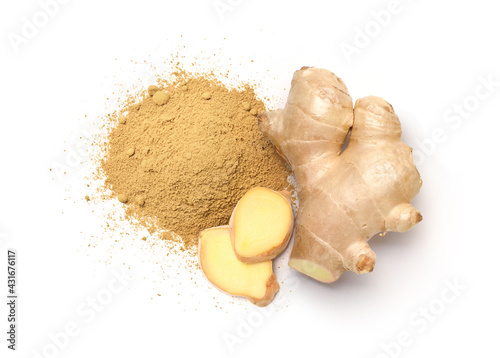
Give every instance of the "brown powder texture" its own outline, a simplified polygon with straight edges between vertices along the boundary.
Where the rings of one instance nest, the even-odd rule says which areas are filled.
[[[173,74],[173,79],[161,81],[157,86],[150,86],[139,103],[126,105],[120,113],[110,117],[115,123],[109,133],[106,154],[101,164],[106,179],[105,183],[120,202],[127,206],[127,215],[138,219],[143,223],[155,221],[155,229],[168,229],[182,237],[187,247],[196,244],[197,233],[206,228],[227,224],[234,206],[247,190],[258,185],[276,190],[292,189],[287,179],[290,171],[258,129],[256,115],[266,109],[263,102],[256,98],[254,90],[248,85],[240,89],[229,89],[211,75],[195,75],[181,71]]]

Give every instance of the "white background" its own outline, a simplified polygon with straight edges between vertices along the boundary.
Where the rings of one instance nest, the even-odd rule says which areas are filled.
[[[39,1],[3,1],[0,10],[1,37],[0,218],[0,292],[6,292],[6,248],[17,249],[19,260],[18,352],[6,350],[7,309],[0,310],[1,356],[37,357],[37,352],[46,357],[97,357],[272,356],[381,357],[498,356],[498,322],[500,318],[498,276],[500,243],[497,228],[499,220],[498,153],[500,81],[499,10],[494,1],[402,1],[395,7],[388,1],[220,1],[228,7],[219,14],[211,1],[71,1],[53,8],[46,24],[39,17],[37,33],[22,34],[24,18],[32,23],[43,9]],[[141,249],[136,238],[125,237],[134,244],[108,247],[104,236],[96,248],[87,249],[88,235],[97,232],[98,217],[82,199],[85,193],[76,165],[61,182],[48,172],[54,162],[65,163],[65,152],[78,147],[78,135],[86,124],[84,114],[105,114],[106,99],[118,88],[116,83],[132,83],[142,76],[144,59],[156,65],[180,48],[191,63],[195,54],[218,53],[210,60],[232,69],[230,75],[243,80],[260,80],[259,94],[285,98],[293,71],[305,65],[326,67],[344,79],[354,99],[367,95],[380,95],[393,105],[402,123],[404,140],[421,154],[418,165],[424,184],[414,204],[425,217],[411,232],[372,239],[371,244],[378,257],[375,272],[359,277],[349,272],[333,285],[323,285],[282,267],[277,276],[285,282],[276,303],[264,311],[213,290],[195,273],[197,284],[190,282],[189,276],[156,273],[154,250]],[[92,317],[77,313],[90,297],[105,297],[110,282],[120,289]],[[129,266],[134,277],[125,286],[115,283],[113,273]],[[78,328],[74,337],[66,338],[60,334],[72,321]],[[159,255],[158,264],[173,267],[173,260]],[[17,46],[12,44],[13,33],[26,39]],[[456,282],[460,286],[455,295],[445,287]],[[347,56],[343,48],[357,45],[356,53]],[[489,92],[481,83],[494,82]],[[405,331],[404,346],[396,342]],[[425,309],[431,314],[422,319]],[[52,343],[57,336],[59,348]],[[228,337],[237,338],[227,345]]]

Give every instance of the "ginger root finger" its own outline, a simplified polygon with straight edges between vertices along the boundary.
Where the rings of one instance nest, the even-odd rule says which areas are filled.
[[[203,230],[199,236],[199,242],[198,255],[201,268],[208,280],[217,287],[228,294],[244,297],[259,307],[263,307],[269,304],[279,289],[279,285],[273,272],[272,263],[270,260],[259,263],[251,264],[244,263],[238,260],[233,250],[230,240],[229,226],[222,226]]]
[[[286,191],[278,192],[265,188],[257,187],[249,190],[240,200],[233,211],[229,224],[230,228],[231,242],[236,255],[239,260],[246,263],[253,263],[266,261],[274,258],[282,252],[286,247],[293,231],[294,222],[293,211],[291,205],[290,194]]]
[[[391,231],[400,232],[408,231],[410,229],[415,225],[422,220],[422,216],[418,210],[408,203],[403,203],[393,208],[390,213],[386,221],[386,228]]]

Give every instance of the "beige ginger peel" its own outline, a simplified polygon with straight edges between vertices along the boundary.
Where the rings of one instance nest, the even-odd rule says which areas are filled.
[[[296,217],[294,245],[289,262],[291,267],[321,282],[334,282],[348,269],[358,274],[371,272],[375,264],[375,254],[368,244],[368,240],[377,233],[389,231],[405,232],[422,220],[422,216],[410,203],[419,191],[422,182],[411,155],[412,149],[401,141],[401,128],[399,120],[390,104],[378,97],[367,97],[357,100],[353,110],[352,100],[343,81],[331,72],[323,69],[305,67],[294,74],[288,99],[285,108],[260,114],[258,118],[259,128],[273,143],[277,151],[289,164],[297,180],[298,186],[299,209]],[[350,129],[351,135],[347,149],[340,153]]]

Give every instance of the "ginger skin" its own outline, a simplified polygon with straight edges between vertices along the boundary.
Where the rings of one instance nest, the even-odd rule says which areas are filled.
[[[352,100],[343,81],[328,70],[304,67],[294,74],[288,99],[284,109],[261,113],[258,118],[259,128],[273,143],[277,151],[292,168],[298,184],[299,209],[296,218],[294,245],[289,262],[291,267],[317,280],[324,282],[335,282],[346,269],[361,274],[373,271],[376,258],[367,241],[376,234],[388,231],[405,232],[422,220],[422,216],[410,203],[419,191],[422,182],[411,155],[412,149],[401,141],[401,129],[399,120],[390,104],[378,97],[367,97],[357,100],[353,110]],[[341,149],[351,128],[351,134],[347,148],[341,154]]]

